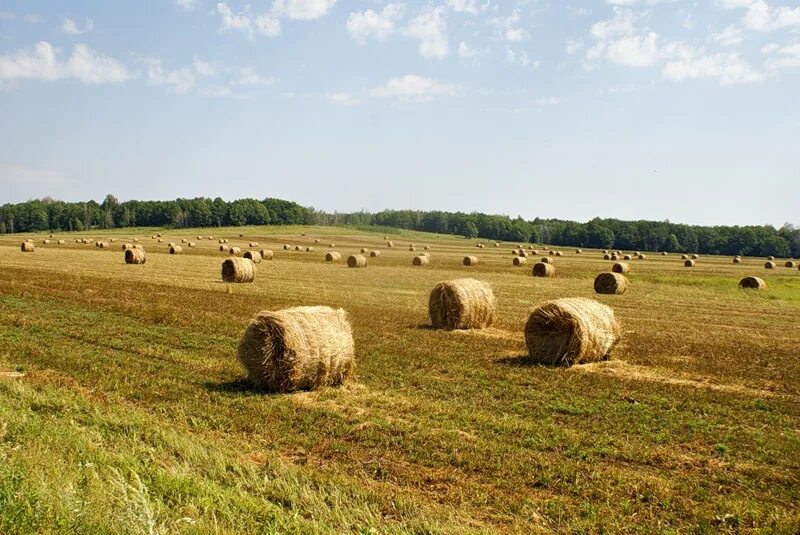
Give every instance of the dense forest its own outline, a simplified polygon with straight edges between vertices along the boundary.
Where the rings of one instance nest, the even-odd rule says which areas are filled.
[[[787,223],[779,229],[769,226],[698,226],[651,221],[626,221],[596,218],[584,223],[553,219],[536,219],[527,221],[519,217],[471,213],[432,211],[388,210],[376,213],[326,213],[288,201],[269,198],[262,200],[242,199],[229,202],[219,198],[178,199],[173,201],[119,201],[112,195],[108,195],[101,204],[94,201],[69,203],[48,198],[0,206],[0,230],[2,234],[32,231],[82,231],[117,227],[150,226],[177,228],[258,225],[279,225],[300,224],[315,225],[378,226],[388,229],[408,229],[515,242],[542,243],[564,246],[716,254],[739,254],[755,256],[800,257],[800,230]]]

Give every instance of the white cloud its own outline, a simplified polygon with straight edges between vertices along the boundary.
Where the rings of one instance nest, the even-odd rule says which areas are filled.
[[[578,8],[568,7],[567,10],[568,14],[581,17],[590,15],[593,11],[591,9],[582,7]]]
[[[171,70],[165,70],[160,59],[152,58],[148,58],[144,60],[147,67],[146,72],[147,81],[148,85],[157,86],[166,86],[168,91],[177,94],[185,94],[191,91],[195,87],[196,81],[196,76],[192,69],[187,67]]]
[[[274,77],[266,77],[257,73],[253,67],[246,67],[239,69],[236,84],[243,86],[261,86],[272,85],[276,81]]]
[[[401,100],[424,101],[430,100],[437,96],[451,96],[456,95],[459,91],[457,87],[452,85],[440,83],[430,78],[414,75],[406,75],[388,80],[385,84],[370,91],[370,94],[375,97],[392,98],[397,98]]]
[[[369,9],[359,12],[352,12],[349,16],[347,22],[347,29],[351,36],[360,44],[365,44],[368,38],[373,38],[379,40],[383,40],[396,31],[395,22],[402,16],[403,10],[403,5],[395,3],[388,3],[379,13]]]
[[[249,6],[246,6],[244,10],[235,14],[227,4],[221,2],[217,4],[217,12],[221,16],[220,29],[221,32],[234,31],[239,31],[245,33],[249,39],[253,39],[256,32],[267,37],[274,37],[280,34],[281,28],[279,19],[271,14],[267,13],[254,17],[249,13]]]
[[[718,5],[723,8],[728,9],[735,9],[746,8],[747,11],[742,20],[745,27],[751,30],[762,32],[766,32],[788,27],[800,27],[800,7],[796,7],[780,6],[774,7],[763,0],[718,0]]]
[[[180,7],[184,9],[189,11],[194,9],[196,7],[197,1],[198,0],[175,0],[175,3]]]
[[[707,78],[716,78],[724,85],[750,83],[762,80],[765,75],[753,69],[747,62],[740,59],[737,53],[719,53],[710,55],[669,62],[663,69],[662,75],[664,79],[675,81],[683,81],[688,79]]]
[[[466,13],[474,15],[487,10],[491,7],[491,2],[487,1],[483,2],[479,0],[446,0],[446,5],[454,11]]]
[[[615,9],[613,19],[601,20],[594,23],[591,27],[591,32],[594,37],[599,40],[604,40],[622,37],[631,35],[635,33],[635,17],[632,11],[625,9]]]
[[[343,92],[338,92],[336,93],[330,93],[325,95],[325,98],[330,102],[337,105],[344,106],[354,106],[360,103],[356,97],[349,93]]]
[[[506,17],[493,18],[490,22],[499,28],[502,38],[510,42],[518,42],[522,40],[527,36],[527,32],[519,26],[520,18],[520,13],[518,9],[515,9],[512,14]]]
[[[477,51],[473,47],[469,46],[465,41],[460,41],[458,48],[458,53],[459,57],[466,59],[471,58],[477,55]]]
[[[62,25],[62,32],[72,35],[79,35],[84,34],[90,32],[93,28],[93,23],[92,19],[87,18],[82,28],[75,22],[71,18],[66,18]]]
[[[742,33],[740,29],[732,25],[722,30],[722,31],[713,33],[710,37],[711,41],[718,43],[724,46],[731,46],[739,44],[743,41]]]
[[[60,51],[47,42],[38,42],[32,49],[23,49],[0,56],[0,82],[13,82],[26,79],[43,80],[55,80],[73,78],[87,84],[119,83],[129,79],[130,75],[124,64],[113,58],[104,55],[82,44],[76,44],[70,57],[65,61],[59,60]]]
[[[559,97],[540,97],[535,101],[537,105],[541,106],[548,105],[557,105],[562,103],[562,99]]]
[[[427,9],[411,20],[405,30],[406,35],[416,38],[420,40],[419,53],[426,58],[442,58],[448,55],[449,51],[449,47],[446,35],[446,23],[442,15],[443,7]]]
[[[583,47],[583,42],[567,39],[565,47],[565,52],[570,55],[574,54]]]
[[[536,68],[540,65],[540,61],[531,61],[526,51],[517,52],[508,47],[506,56],[509,63],[526,67],[530,66]]]
[[[800,68],[800,42],[796,42],[791,45],[782,46],[772,43],[763,47],[761,51],[765,54],[771,54],[774,55],[765,62],[765,69],[772,73],[783,69],[792,68]]]
[[[211,77],[216,76],[216,68],[210,63],[199,59],[196,56],[193,60],[193,68],[196,73],[201,76]]]
[[[274,0],[272,8],[272,12],[278,16],[284,16],[293,20],[313,20],[323,16],[335,5],[337,0]]]

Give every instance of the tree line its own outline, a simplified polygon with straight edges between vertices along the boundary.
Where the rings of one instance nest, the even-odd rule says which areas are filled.
[[[288,201],[273,198],[226,201],[220,198],[179,199],[172,201],[121,201],[109,194],[102,202],[65,202],[47,198],[0,206],[0,234],[39,231],[79,231],[123,227],[148,226],[180,228],[258,225],[335,225],[417,230],[491,240],[611,249],[757,256],[800,257],[800,230],[788,223],[777,229],[772,226],[701,226],[652,221],[629,221],[596,218],[584,223],[555,219],[536,218],[532,220],[490,214],[434,211],[386,210],[380,212],[326,213]]]

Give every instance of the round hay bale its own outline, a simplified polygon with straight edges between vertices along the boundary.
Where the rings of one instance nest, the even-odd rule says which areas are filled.
[[[108,240],[112,243],[116,242],[116,238],[111,238]]]
[[[785,265],[786,268],[794,268],[795,266],[795,262],[791,261],[786,261],[784,265]]]
[[[241,255],[241,248],[237,247],[230,247],[229,250],[229,254],[233,256],[237,256]]]
[[[466,266],[473,266],[477,265],[479,261],[477,256],[465,256],[463,260],[463,265]]]
[[[182,243],[186,244],[187,243],[187,239],[186,238],[182,238],[181,240],[181,244]]]
[[[695,267],[696,263],[695,260],[689,259],[688,259],[684,261],[684,267]]]
[[[612,257],[608,254],[604,254],[603,259],[606,260],[610,260],[611,258]]]
[[[291,248],[291,246],[287,244],[284,244],[283,246],[283,250],[290,250]]]
[[[553,264],[553,260],[551,258],[547,257],[542,257],[540,262],[542,263],[549,264]]]
[[[213,241],[214,237],[213,239],[213,236],[208,236],[207,240],[208,238],[208,240]]]
[[[770,261],[774,261],[775,259],[775,257],[771,255],[767,257],[767,260]]]
[[[580,249],[576,249],[575,252],[575,254],[582,254],[582,250]]]
[[[666,256],[669,254],[665,251],[662,251],[661,254],[662,256]]]
[[[66,244],[66,240],[60,239],[62,240],[58,240],[58,245],[62,245]]]
[[[549,255],[554,256],[555,256],[556,252],[556,251],[551,249],[549,252]]]
[[[612,272],[615,273],[625,274],[629,272],[630,270],[629,264],[622,262],[618,262],[613,264],[612,268]]]
[[[556,251],[555,256],[559,257],[563,255],[564,254],[560,251]]]
[[[392,241],[388,241],[387,243],[387,247],[391,248],[395,246],[394,245]]]
[[[583,298],[566,298],[546,302],[536,308],[531,314],[526,324],[524,333],[530,359],[537,363],[564,366],[606,360],[621,338],[621,328],[611,308],[591,299]]]
[[[222,252],[226,252],[230,250],[230,247],[227,245],[223,244],[219,246],[219,251]]]
[[[48,239],[44,239],[42,242],[43,244],[48,245],[52,242]]]
[[[776,266],[775,262],[769,261],[768,261],[764,264],[764,268],[767,269],[774,269]]]
[[[139,239],[137,238],[133,238],[132,242],[133,241],[135,243],[139,242]]]
[[[255,248],[259,246],[259,243],[257,242],[250,242],[249,245],[250,248]]]
[[[752,276],[748,276],[741,279],[738,286],[742,289],[753,289],[758,290],[765,289],[767,286],[766,282],[762,279],[758,277]]]
[[[495,243],[494,246],[496,247],[500,247],[500,243]]]
[[[429,264],[430,260],[429,256],[422,254],[421,255],[417,255],[413,257],[412,261],[412,265],[415,266],[424,266]]]
[[[354,255],[350,255],[347,260],[347,264],[349,268],[363,268],[367,267],[367,258],[359,253]]]
[[[610,255],[610,260],[615,261],[619,259],[619,256],[615,254],[611,254],[613,255]]]
[[[335,248],[335,244],[333,243],[329,243],[329,248]]]
[[[158,238],[157,241],[158,243],[162,243],[164,241],[160,238]]]
[[[75,243],[80,243],[78,244],[82,243],[82,240],[81,239],[77,239],[76,238]]]
[[[239,238],[243,238],[244,236],[243,232],[242,234],[241,232],[239,235]]]
[[[368,249],[365,248],[361,248],[360,251],[361,254],[367,254],[368,250]]]
[[[641,253],[636,257],[640,260],[646,260],[646,258],[647,258],[645,254],[641,254]]]
[[[430,246],[426,245],[422,248],[425,250],[430,250]]]
[[[300,245],[296,245],[295,247],[295,251],[302,251],[302,247]]]
[[[531,255],[534,256],[539,255],[539,251],[534,249],[531,249],[530,252]]]
[[[518,256],[521,257],[527,257],[528,255],[528,253],[524,250],[520,250]]]
[[[370,257],[376,258],[374,257],[380,257],[380,251],[376,250],[372,250],[370,253]]]
[[[263,249],[259,251],[259,253],[263,260],[271,260],[274,258],[274,254],[273,250],[265,249]]]
[[[325,256],[325,261],[330,262],[336,262],[340,261],[341,257],[341,253],[334,251],[329,251]]]
[[[682,260],[686,260],[690,258],[685,254],[684,253],[681,257]]]
[[[732,260],[733,263],[736,264],[740,264],[742,262],[741,258],[738,257],[734,257]]]
[[[262,261],[262,257],[259,251],[246,251],[243,256],[243,258],[251,260],[252,262],[256,264],[261,262]]]
[[[624,255],[623,258],[623,260],[628,261],[632,260],[632,256],[630,255]]]
[[[124,254],[125,264],[144,264],[146,261],[146,255],[144,249],[140,247],[134,247],[125,250]]]
[[[307,251],[305,252],[312,252],[314,251],[314,247],[312,246],[307,246],[305,250]]]
[[[601,252],[603,252],[603,254],[609,254],[609,251],[605,249]]]
[[[555,268],[553,264],[543,262],[539,262],[534,264],[532,271],[532,275],[535,277],[555,277]]]
[[[607,273],[601,273],[595,278],[594,285],[595,292],[601,294],[610,294],[621,295],[627,290],[627,279],[623,274],[611,272],[611,273],[605,272]]]
[[[640,255],[641,253],[639,251],[635,251],[634,253],[633,251],[633,256],[636,257]]]
[[[221,272],[223,281],[227,283],[250,283],[254,282],[256,267],[254,263],[248,258],[230,257],[223,260]]]
[[[169,253],[172,254],[182,254],[183,250],[182,246],[174,245],[170,248]]]
[[[409,246],[409,251],[412,252],[414,252],[416,250],[414,246],[412,245]]]
[[[527,258],[520,256],[516,256],[518,257],[514,257],[512,261],[512,265],[517,267],[525,265],[527,262]]]
[[[170,248],[176,245],[174,242],[169,242],[168,244],[168,248],[169,246]]]
[[[697,254],[692,254],[691,257],[691,259],[697,260],[699,257],[699,255]]]
[[[432,290],[429,297],[428,310],[430,319],[433,327],[450,330],[459,329],[468,329],[489,327],[494,321],[496,305],[496,300],[491,287],[487,282],[469,278],[463,278],[438,283]]]
[[[291,308],[278,311],[261,311],[253,318],[240,339],[237,351],[238,360],[246,371],[248,380],[256,386],[274,392],[290,392],[300,390],[313,390],[325,386],[339,385],[350,375],[354,366],[354,343],[351,327],[345,311],[324,306]]]
[[[109,247],[109,243],[104,241],[100,241],[102,242],[98,242],[97,246],[100,248],[107,248]]]
[[[23,243],[22,241],[20,248],[21,252],[35,252],[35,248],[33,242],[28,241],[24,241]]]
[[[225,243],[225,240],[224,239],[220,239],[219,238],[218,243],[221,244]]]
[[[316,239],[315,238],[314,243],[320,243],[320,239]]]

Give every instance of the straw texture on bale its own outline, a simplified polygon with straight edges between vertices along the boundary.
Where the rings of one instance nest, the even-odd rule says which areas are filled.
[[[748,276],[741,279],[739,283],[739,287],[743,289],[754,289],[758,290],[765,289],[767,285],[765,281],[761,278],[752,276]]]
[[[547,257],[542,257],[541,259],[541,263],[550,264],[554,263],[553,262],[553,260],[551,258]]]
[[[349,268],[363,268],[367,267],[367,258],[359,253],[354,255],[350,255],[347,260],[347,264]]]
[[[377,250],[374,250],[370,252],[370,257],[379,257],[381,253]]]
[[[526,264],[527,262],[527,258],[520,256],[518,256],[513,258],[512,263],[513,266],[522,266]]]
[[[539,262],[533,265],[532,274],[535,277],[555,277],[555,268],[553,264],[543,262]]]
[[[688,259],[684,261],[684,267],[694,267],[696,263],[695,261],[691,259]]]
[[[775,263],[771,261],[767,261],[764,265],[764,268],[767,269],[773,269],[777,266],[776,265]]]
[[[170,254],[182,254],[183,250],[181,246],[175,245],[171,247],[170,248]]]
[[[788,268],[794,268],[795,266],[795,262],[791,261],[786,261],[785,263],[785,267]]]
[[[585,298],[565,298],[546,302],[536,308],[530,315],[525,328],[525,338],[530,358],[537,363],[564,366],[606,360],[620,339],[621,329],[612,309],[594,300]]]
[[[432,290],[429,297],[428,310],[430,319],[434,328],[439,328],[448,330],[482,328],[491,326],[494,320],[496,305],[496,300],[491,287],[487,282],[469,278],[463,278],[438,283]]]
[[[246,251],[243,256],[243,258],[251,260],[254,263],[259,263],[262,261],[262,257],[259,251]]]
[[[237,256],[241,255],[241,249],[238,247],[230,247],[229,250],[230,255]]]
[[[418,255],[413,258],[412,261],[412,265],[415,266],[423,266],[428,265],[430,260],[429,256],[422,254],[423,255]]]
[[[628,273],[630,270],[630,268],[628,264],[623,262],[618,262],[612,265],[612,272],[622,274]]]
[[[478,264],[478,257],[474,256],[465,256],[463,260],[463,265],[466,266],[473,266]]]
[[[258,387],[277,392],[290,392],[300,390],[311,390],[326,386],[340,385],[350,375],[354,366],[354,343],[351,327],[345,311],[324,306],[299,307],[276,311],[261,311],[253,318],[239,341],[237,356],[247,373],[248,380]]]
[[[235,257],[231,257],[223,260],[221,272],[223,281],[227,283],[250,283],[254,282],[256,268],[254,263],[250,259]]]
[[[325,256],[325,260],[328,262],[336,262],[340,261],[341,257],[341,253],[334,251],[329,251]]]
[[[126,264],[144,264],[146,261],[146,255],[144,249],[139,247],[134,247],[126,250],[125,249],[124,256]]]
[[[274,254],[273,250],[267,249],[263,249],[259,251],[259,252],[263,260],[271,260],[274,258]]]
[[[221,252],[226,252],[230,250],[230,247],[227,245],[223,244],[219,246],[220,253]]]
[[[621,295],[627,290],[627,280],[625,276],[619,273],[615,273],[601,273],[595,278],[594,285],[595,292],[601,294],[612,294]]]
[[[21,252],[35,252],[35,248],[33,243],[28,241],[23,241],[20,246]]]

